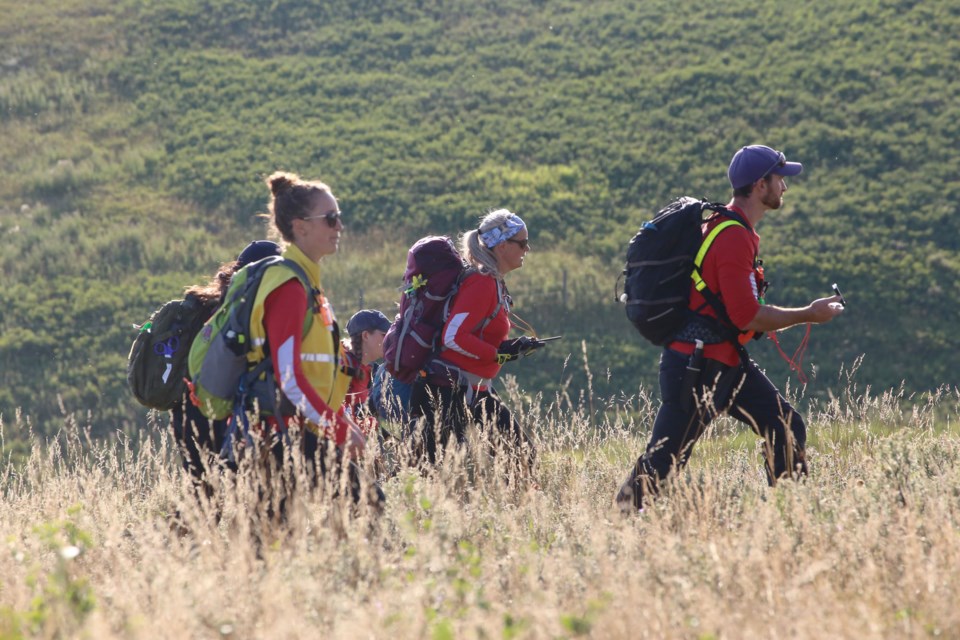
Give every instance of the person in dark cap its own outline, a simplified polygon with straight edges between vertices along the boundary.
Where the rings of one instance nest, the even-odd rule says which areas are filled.
[[[346,331],[350,339],[343,344],[341,371],[352,378],[343,406],[343,411],[350,414],[353,418],[364,430],[367,436],[375,423],[366,419],[371,417],[366,407],[369,396],[372,376],[372,364],[383,357],[383,343],[384,337],[391,323],[383,313],[377,310],[367,309],[356,312],[347,322]]]
[[[783,477],[802,478],[808,471],[805,455],[806,429],[803,419],[747,354],[744,345],[753,337],[799,324],[828,322],[844,310],[839,296],[818,299],[803,307],[787,308],[764,303],[767,286],[758,253],[760,239],[754,228],[768,211],[780,209],[788,186],[784,178],[801,174],[802,164],[788,161],[783,153],[763,145],[750,145],[737,150],[726,171],[734,194],[726,210],[706,220],[702,229],[704,238],[726,221],[735,221],[718,232],[703,260],[701,276],[710,292],[720,301],[726,317],[721,317],[691,280],[689,323],[666,346],[661,356],[659,378],[662,403],[655,420],[649,443],[620,488],[615,500],[618,507],[626,513],[642,510],[644,503],[656,495],[662,482],[674,469],[685,466],[694,445],[712,419],[722,411],[747,424],[765,440],[765,468],[770,485]]]
[[[182,456],[184,470],[189,473],[198,492],[210,497],[213,492],[211,485],[203,478],[207,469],[215,468],[226,433],[226,420],[209,421],[186,396],[183,401],[171,410],[170,426]],[[267,257],[280,255],[281,249],[278,244],[265,240],[258,240],[250,243],[241,251],[236,260],[222,264],[213,278],[206,284],[188,287],[185,291],[185,298],[193,298],[205,307],[206,322],[222,303],[233,275],[243,267]]]
[[[267,240],[256,240],[248,244],[239,254],[234,267],[234,272],[247,265],[267,257],[276,256],[281,255],[281,248],[277,243]]]

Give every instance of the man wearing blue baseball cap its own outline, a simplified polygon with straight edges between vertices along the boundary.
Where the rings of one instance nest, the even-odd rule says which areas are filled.
[[[763,145],[750,145],[737,150],[726,171],[734,194],[724,210],[707,219],[702,226],[703,238],[713,237],[702,263],[699,284],[692,278],[688,322],[665,347],[660,362],[661,403],[648,446],[617,493],[616,504],[625,512],[634,512],[657,493],[661,482],[675,469],[685,465],[694,445],[713,418],[724,412],[747,424],[765,440],[764,463],[770,485],[784,477],[799,478],[808,474],[805,456],[806,429],[803,419],[747,354],[744,346],[751,338],[799,324],[826,323],[844,311],[840,295],[818,299],[803,307],[789,308],[766,304],[763,266],[759,256],[759,237],[754,228],[768,211],[780,209],[787,186],[785,178],[798,175],[804,170],[799,162],[788,162],[784,153]]]
[[[742,196],[748,199],[756,184],[760,203],[768,209],[779,209],[782,204],[782,198],[787,189],[786,184],[781,178],[799,175],[803,169],[802,163],[788,162],[783,153],[763,145],[751,145],[741,148],[733,157],[727,171],[728,178],[734,190],[734,197]],[[780,180],[773,180],[775,176]],[[762,180],[763,184],[757,184]]]

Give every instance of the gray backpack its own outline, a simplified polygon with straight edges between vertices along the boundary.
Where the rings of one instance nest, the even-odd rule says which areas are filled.
[[[272,408],[278,403],[269,348],[264,344],[264,358],[253,366],[246,357],[253,345],[250,330],[251,313],[262,278],[267,269],[276,265],[284,265],[294,273],[306,290],[310,312],[304,320],[304,337],[310,327],[317,309],[316,293],[303,269],[294,261],[277,256],[271,256],[250,264],[234,274],[223,304],[199,331],[199,336],[189,349],[188,367],[192,394],[200,411],[208,418],[218,420],[243,410],[250,401],[256,401],[261,408]]]

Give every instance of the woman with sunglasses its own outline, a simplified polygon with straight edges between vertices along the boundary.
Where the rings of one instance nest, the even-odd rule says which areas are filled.
[[[337,447],[332,457],[338,461],[344,455],[353,460],[363,453],[365,438],[351,418],[338,412],[343,403],[350,379],[339,371],[339,329],[332,306],[322,290],[320,266],[322,259],[337,252],[343,227],[338,202],[327,185],[317,181],[304,181],[295,174],[276,172],[267,179],[271,194],[268,217],[272,231],[284,241],[283,257],[298,264],[308,277],[312,290],[308,291],[291,268],[281,264],[268,268],[258,289],[250,320],[250,332],[256,349],[269,348],[279,399],[276,414],[264,417],[263,437],[268,440],[276,462],[282,464],[286,442],[295,446],[318,481],[314,461],[319,465],[319,477],[327,473],[328,447]],[[360,479],[356,464],[350,463],[350,483],[353,500],[358,503],[361,498]],[[368,497],[373,501],[382,501],[382,493],[373,486]]]
[[[428,366],[428,374],[418,379],[411,394],[410,410],[419,440],[413,447],[434,465],[452,435],[458,444],[466,442],[468,425],[473,424],[484,430],[497,447],[509,450],[521,473],[529,474],[535,459],[535,452],[529,436],[514,418],[490,384],[504,363],[517,358],[536,346],[536,341],[526,338],[506,340],[512,325],[509,316],[511,302],[504,279],[507,274],[522,267],[525,256],[530,250],[527,227],[520,217],[505,209],[499,209],[484,216],[477,228],[461,235],[461,252],[469,265],[470,271],[452,300],[447,320],[442,330],[440,355]]]

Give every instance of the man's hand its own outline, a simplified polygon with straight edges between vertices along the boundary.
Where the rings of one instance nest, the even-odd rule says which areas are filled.
[[[809,307],[812,317],[810,322],[817,323],[825,323],[844,312],[844,306],[841,296],[835,295],[828,298],[818,299],[811,303]]]
[[[800,324],[807,323],[825,323],[842,313],[844,308],[838,295],[813,301],[810,305],[800,308],[785,308],[772,305],[761,305],[753,320],[743,329],[761,332],[776,331]]]

